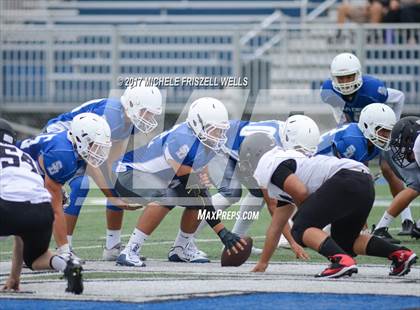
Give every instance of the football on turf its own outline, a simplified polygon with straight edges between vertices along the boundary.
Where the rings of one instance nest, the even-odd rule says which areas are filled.
[[[236,254],[232,251],[231,250],[231,255],[228,255],[227,249],[225,248],[222,253],[221,260],[221,266],[239,266],[243,264],[249,257],[251,253],[253,242],[252,238],[248,236],[242,238],[247,242],[247,246],[243,245],[244,250],[238,250],[240,251]]]

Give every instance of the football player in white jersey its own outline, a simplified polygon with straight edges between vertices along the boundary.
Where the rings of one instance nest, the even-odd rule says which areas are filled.
[[[11,272],[2,289],[8,291],[20,291],[20,278],[23,262],[32,270],[52,269],[63,272],[68,284],[66,291],[77,294],[83,293],[82,270],[80,264],[68,255],[55,255],[48,250],[51,237],[54,215],[51,204],[51,195],[44,186],[44,181],[39,172],[35,161],[26,153],[17,148],[14,144],[16,135],[10,125],[4,120],[0,119],[0,236],[15,235]]]
[[[309,247],[331,260],[331,265],[315,276],[318,277],[336,278],[346,275],[350,275],[357,272],[356,261],[352,258],[357,255],[367,255],[387,258],[392,261],[390,276],[403,276],[409,272],[417,257],[414,252],[406,248],[389,243],[377,237],[360,233],[374,202],[374,190],[373,181],[368,168],[363,164],[350,159],[341,159],[320,155],[308,158],[302,153],[292,150],[284,150],[276,146],[272,138],[264,134],[255,134],[247,137],[243,143],[240,152],[240,165],[253,176],[263,191],[267,202],[274,198],[277,202],[277,207],[273,215],[271,224],[268,230],[263,252],[259,261],[253,271],[258,272],[264,272],[275,249],[282,230],[293,211],[293,205],[289,202],[291,198],[298,209],[292,229],[293,238],[301,245]],[[327,225],[331,223],[331,237],[321,229]],[[284,195],[290,198],[284,199]]]

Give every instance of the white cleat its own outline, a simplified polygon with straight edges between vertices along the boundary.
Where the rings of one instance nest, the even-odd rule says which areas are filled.
[[[187,246],[184,248],[180,246],[175,246],[171,248],[168,254],[168,260],[172,262],[179,262],[200,263],[209,263],[210,261],[207,257],[200,255],[200,253],[199,252],[195,250],[191,250],[191,245],[190,247],[188,243]]]
[[[140,257],[138,253],[139,245],[135,244],[130,247],[127,246],[120,254],[116,260],[116,265],[122,266],[137,267],[144,267],[146,266],[144,262],[140,259]]]
[[[289,243],[286,238],[285,238],[283,234],[281,236],[277,247],[280,248],[290,249],[291,247]]]
[[[187,247],[189,248],[189,251],[193,252],[197,252],[199,256],[206,257],[208,257],[207,253],[204,253],[206,252],[200,250],[196,245],[193,239],[192,241],[188,243]]]
[[[105,261],[116,261],[121,252],[123,251],[124,247],[122,244],[123,243],[119,243],[110,249],[104,248],[103,253],[102,259]]]
[[[251,250],[251,253],[255,255],[261,255],[263,251],[261,248],[258,248],[253,246]]]

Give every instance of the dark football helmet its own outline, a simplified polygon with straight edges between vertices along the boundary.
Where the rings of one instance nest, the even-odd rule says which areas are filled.
[[[5,120],[0,118],[0,142],[3,143],[11,144],[15,144],[16,140],[16,134],[15,132],[9,123]]]
[[[390,144],[392,156],[393,161],[401,168],[405,168],[406,167],[415,161],[413,150],[414,143],[417,137],[420,133],[420,118],[415,116],[409,116],[400,119],[395,125],[392,130],[391,135],[391,140]]]

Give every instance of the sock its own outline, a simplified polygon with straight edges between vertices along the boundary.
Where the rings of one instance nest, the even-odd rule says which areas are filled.
[[[59,254],[70,253],[70,247],[68,243],[63,245],[59,247],[58,247],[56,252]]]
[[[392,215],[391,215],[386,211],[385,211],[381,219],[376,227],[376,229],[384,227],[389,227],[394,218]]]
[[[420,228],[420,219],[419,219],[416,224],[416,227],[419,228]]]
[[[57,271],[64,271],[67,265],[67,263],[65,259],[57,255],[55,255],[50,258],[50,262],[49,263],[51,268]]]
[[[183,248],[193,239],[194,235],[194,233],[186,233],[179,229],[178,234],[175,240],[174,245],[175,246],[180,246]]]
[[[347,254],[331,237],[327,237],[324,241],[320,246],[318,253],[326,257],[327,258],[333,256],[337,254]]]
[[[383,257],[388,258],[391,253],[397,250],[404,249],[406,249],[404,247],[395,245],[387,242],[380,238],[373,236],[372,236],[368,243],[366,247],[366,255],[379,257]]]
[[[72,248],[72,235],[67,235],[67,239],[69,246],[69,248]]]
[[[131,236],[127,245],[126,249],[130,249],[132,245],[137,244],[138,246],[138,251],[140,252],[142,246],[149,236],[141,231],[139,229],[135,228]]]
[[[245,236],[247,233],[250,227],[254,221],[254,219],[248,219],[248,217],[252,215],[249,213],[260,212],[264,205],[264,198],[256,197],[248,193],[243,199],[241,203],[240,210],[240,217],[236,221],[232,231],[233,232],[241,236]],[[245,220],[242,216],[243,213],[245,216]]]
[[[116,245],[121,242],[121,230],[111,230],[107,229],[106,232],[106,249],[111,249]]]
[[[227,209],[230,205],[231,205],[229,200],[221,194],[219,193],[216,194],[211,197],[211,199],[212,203],[216,211],[220,209],[223,210]],[[202,220],[197,229],[195,233],[196,236],[202,229],[208,225],[206,221],[204,220]]]
[[[401,212],[400,216],[401,214],[401,222],[404,222],[406,220],[410,220],[408,221],[414,222],[413,218],[412,217],[411,210],[409,206],[408,206]]]

